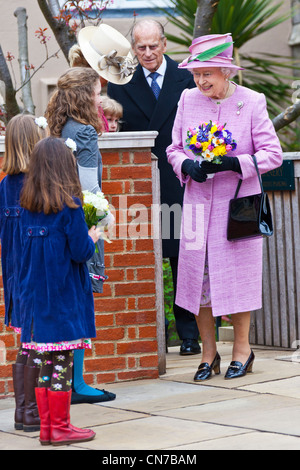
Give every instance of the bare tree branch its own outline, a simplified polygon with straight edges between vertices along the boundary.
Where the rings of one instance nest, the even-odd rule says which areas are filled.
[[[213,17],[217,9],[220,0],[197,0],[198,7],[197,7],[194,26],[194,30],[193,37],[196,38],[205,35],[210,34],[211,30],[211,25]]]
[[[5,108],[7,120],[10,120],[12,117],[20,112],[18,104],[16,98],[16,93],[12,81],[5,57],[3,53],[1,45],[0,46],[0,80],[4,81],[5,87],[5,104],[6,102]]]
[[[274,125],[276,131],[280,130],[281,129],[297,119],[300,115],[300,99],[298,102],[287,108],[280,114],[275,117],[272,121]]]
[[[30,70],[28,54],[28,47],[27,20],[28,16],[24,7],[20,7],[15,10],[14,15],[17,19],[18,27],[18,37],[19,63],[21,82],[22,96],[22,100],[25,113],[34,114],[35,110],[35,107],[33,102],[31,85],[30,78]]]

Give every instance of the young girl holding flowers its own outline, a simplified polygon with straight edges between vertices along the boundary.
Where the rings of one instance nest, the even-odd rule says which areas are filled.
[[[93,254],[101,231],[94,226],[88,231],[82,207],[82,193],[77,171],[75,157],[62,139],[49,137],[39,142],[34,149],[20,199],[21,205],[24,209],[22,217],[22,260],[20,270],[20,302],[23,313],[21,339],[23,346],[43,353],[43,358],[36,395],[41,423],[40,440],[43,445],[47,444],[60,445],[91,440],[95,435],[94,431],[75,428],[70,424],[71,385],[72,379],[73,351],[90,347],[90,338],[96,336],[94,317],[93,295],[86,262]]]
[[[102,168],[102,159],[98,144],[98,135],[102,132],[103,123],[99,117],[99,107],[101,103],[101,85],[98,73],[90,67],[71,67],[58,79],[57,87],[48,104],[46,114],[51,134],[56,137],[71,138],[76,144],[75,154],[79,177],[82,189],[94,193],[101,192]],[[84,350],[75,352],[74,358],[72,403],[86,402],[90,403],[107,401],[115,399],[115,394],[89,386],[84,382],[83,374]],[[94,255],[87,263],[94,292],[102,293],[103,289],[103,283],[105,279],[104,266],[104,240],[100,239],[97,244],[97,249]]]
[[[2,270],[5,305],[5,324],[12,327],[16,332],[20,334],[21,320],[21,312],[19,298],[20,294],[18,278],[21,254],[20,223],[22,210],[19,204],[20,193],[31,154],[36,143],[47,135],[47,122],[45,118],[36,118],[31,115],[19,115],[12,118],[6,128],[4,159],[2,169],[6,174],[0,185],[0,229]],[[12,365],[13,375],[13,383],[16,406],[14,419],[16,429],[29,432],[38,430],[40,422],[37,409],[34,390],[39,373],[40,359],[39,353],[20,347],[17,356],[16,363]]]

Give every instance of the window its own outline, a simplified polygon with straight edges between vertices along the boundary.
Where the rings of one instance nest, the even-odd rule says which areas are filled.
[[[170,0],[113,0],[112,4],[107,8],[102,17],[132,17],[136,13],[140,15],[162,16],[162,14],[159,10],[159,8],[169,9],[172,5]]]
[[[172,2],[169,0],[111,0],[108,7],[103,13],[102,17],[129,17],[133,16],[134,12],[141,15],[160,15],[161,17],[161,12],[159,12],[158,8],[168,8],[172,7]],[[65,4],[67,0],[58,0],[61,6]],[[83,6],[85,0],[82,1]]]

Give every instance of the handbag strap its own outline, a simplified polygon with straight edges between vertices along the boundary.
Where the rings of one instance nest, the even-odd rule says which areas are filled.
[[[257,163],[256,156],[254,155],[252,155],[252,157],[255,167],[260,184],[261,190],[262,195],[264,192],[262,180],[259,172]],[[236,199],[241,186],[243,180],[241,179],[240,178],[236,189],[236,190],[235,194],[234,199]]]

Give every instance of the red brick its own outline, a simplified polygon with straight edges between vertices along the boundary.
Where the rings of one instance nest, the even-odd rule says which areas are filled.
[[[123,192],[123,182],[113,181],[107,181],[102,183],[102,190],[105,195],[111,195],[122,194]]]
[[[119,164],[120,162],[120,157],[119,152],[102,152],[103,163],[104,167],[106,166]]]
[[[96,328],[99,327],[106,327],[113,326],[114,324],[114,315],[110,314],[109,315],[95,312],[95,320]]]
[[[157,351],[157,341],[134,341],[136,342],[131,341],[133,342],[123,343],[118,343],[117,346],[117,354],[129,354],[136,353],[153,352]]]
[[[120,369],[124,369],[126,367],[126,363],[125,358],[119,357],[108,357],[110,358],[105,358],[90,360],[85,361],[85,370],[90,372],[97,371],[108,371]]]
[[[111,298],[107,299],[101,298],[102,299],[97,299],[94,301],[95,305],[95,309],[96,311],[105,312],[114,312],[123,311],[125,308],[126,302],[124,297],[124,299],[120,298]]]
[[[117,326],[118,325],[138,325],[155,323],[156,319],[156,312],[154,309],[153,311],[149,310],[150,311],[136,311],[120,313],[115,316]]]
[[[140,358],[140,366],[143,367],[148,368],[152,367],[153,368],[158,367],[158,359],[157,355],[149,355],[141,357]]]
[[[155,260],[154,253],[124,253],[120,254],[116,254],[114,257],[114,266],[143,266],[152,265],[152,267],[155,263]]]
[[[137,252],[144,251],[153,251],[153,240],[149,238],[147,239],[137,239],[135,243],[136,243],[136,250]]]
[[[147,281],[149,282],[144,281],[146,282],[133,282],[129,283],[129,282],[123,284],[121,283],[115,286],[115,296],[138,295],[154,293],[155,291],[155,283],[153,282]]]
[[[136,367],[136,358],[131,357],[129,358],[128,359],[128,368],[131,368],[132,369]]]
[[[140,193],[147,193],[152,194],[152,182],[147,180],[145,181],[134,181],[134,192],[135,194]]]
[[[110,168],[110,172],[111,180],[121,180],[149,178],[150,179],[152,175],[151,176],[152,171],[150,166],[131,166],[125,167],[127,166],[119,167],[112,167]]]
[[[155,278],[155,269],[153,268],[137,268],[136,271],[136,279],[139,280],[154,280]]]
[[[99,356],[103,357],[104,356],[113,356],[115,351],[114,343],[99,343],[95,342],[97,343],[93,343],[93,345],[95,352],[96,355]]]
[[[125,150],[122,154],[121,160],[122,158],[122,164],[128,164],[132,162],[132,156],[131,152],[125,152]]]
[[[157,331],[156,326],[141,326],[143,327],[139,327],[139,338],[156,338],[156,335]]]
[[[101,329],[97,331],[97,340],[110,341],[115,341],[120,340],[124,338],[124,332],[125,332],[124,328],[104,328],[106,329]]]
[[[142,297],[138,298],[138,309],[148,309],[155,308],[156,306],[156,298],[154,295],[150,297]]]
[[[148,163],[151,164],[151,152],[147,152],[143,151],[145,152],[135,152],[134,155],[134,164]]]
[[[117,374],[118,380],[128,380],[147,379],[154,379],[158,378],[159,374],[157,369],[154,370],[150,369],[141,369],[143,370],[134,371],[130,371],[120,372]]]
[[[103,374],[98,373],[97,375],[96,373],[96,380],[97,384],[101,384],[102,385],[105,383],[112,383],[116,381],[116,374],[112,373],[101,373]]]

